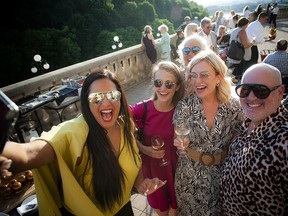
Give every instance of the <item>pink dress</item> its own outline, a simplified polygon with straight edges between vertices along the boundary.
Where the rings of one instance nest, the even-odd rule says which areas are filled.
[[[160,135],[164,140],[165,158],[169,160],[170,163],[166,166],[159,166],[160,159],[152,158],[142,153],[142,167],[144,178],[152,178],[157,177],[162,180],[167,180],[166,185],[159,189],[154,193],[147,196],[148,202],[151,207],[155,209],[160,209],[160,211],[165,211],[169,210],[169,205],[174,209],[178,208],[177,207],[174,186],[174,178],[176,167],[178,157],[176,153],[177,149],[173,144],[174,136],[174,127],[172,123],[172,119],[174,112],[175,108],[168,112],[160,112],[155,109],[154,105],[151,99],[147,101],[147,111],[146,118],[144,126],[144,145],[151,146],[151,137],[155,135]],[[143,102],[141,102],[132,107],[133,116],[134,115],[136,120],[142,119],[144,111],[144,106]]]

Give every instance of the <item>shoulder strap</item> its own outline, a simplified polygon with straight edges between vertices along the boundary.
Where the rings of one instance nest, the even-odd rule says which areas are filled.
[[[142,119],[143,125],[144,126],[146,118],[147,110],[147,102],[145,101],[143,101],[144,107],[144,111]]]

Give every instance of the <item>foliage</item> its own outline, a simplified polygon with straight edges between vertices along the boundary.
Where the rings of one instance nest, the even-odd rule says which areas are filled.
[[[27,1],[23,0],[18,0],[16,5],[14,1],[6,2],[7,6],[3,7],[1,13],[0,51],[1,71],[9,71],[9,73],[2,73],[0,84],[1,87],[38,75],[30,72],[32,58],[37,53],[47,60],[50,65],[50,70],[54,70],[89,59],[112,52],[111,46],[114,35],[119,36],[124,48],[135,45],[140,43],[143,27],[148,24],[152,26],[155,31],[157,31],[158,26],[164,23],[169,27],[169,34],[175,33],[175,29],[183,22],[183,18],[187,15],[192,17],[196,16],[200,19],[208,14],[207,10],[192,1],[184,0],[137,0],[133,1],[117,0],[57,0],[43,1],[31,0]]]

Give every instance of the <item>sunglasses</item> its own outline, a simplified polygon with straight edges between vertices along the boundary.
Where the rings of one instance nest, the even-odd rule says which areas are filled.
[[[200,72],[199,75],[197,73],[193,72],[188,73],[188,79],[192,79],[190,78],[194,79],[197,79],[199,77],[202,79],[207,79],[210,75],[211,74],[207,71],[203,71],[205,72]]]
[[[200,47],[196,46],[194,46],[190,49],[189,47],[184,47],[182,50],[182,51],[184,55],[188,55],[190,52],[191,51],[193,52],[191,53],[196,53],[200,52],[201,48],[200,50]]]
[[[165,87],[168,89],[172,89],[175,84],[174,82],[170,80],[166,80],[165,83]],[[154,81],[154,85],[156,88],[160,88],[162,86],[163,82],[163,80],[157,79],[155,80]]]
[[[118,102],[121,98],[121,92],[120,92],[116,90],[115,91],[101,92],[97,92],[89,94],[88,99],[91,104],[100,104],[104,99],[106,94],[107,99],[111,102]]]
[[[235,89],[237,95],[241,98],[249,97],[248,96],[252,90],[255,96],[260,99],[264,99],[268,97],[272,91],[273,91],[280,87],[282,85],[278,85],[270,89],[270,88],[265,85],[259,84],[240,84],[242,85],[238,85]]]

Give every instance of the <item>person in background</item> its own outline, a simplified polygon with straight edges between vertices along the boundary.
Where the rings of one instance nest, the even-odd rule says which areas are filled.
[[[176,46],[174,50],[172,49],[173,54],[174,58],[174,59],[178,59],[179,57],[179,55],[177,51],[179,46],[183,41],[185,38],[184,39],[184,34],[182,30],[181,30],[177,31],[177,33]]]
[[[211,50],[212,50],[217,54],[218,54],[217,41],[217,36],[215,32],[211,30],[212,28],[211,19],[207,17],[204,17],[201,21],[201,29],[202,29],[199,33],[199,35],[203,37],[207,42],[207,43]]]
[[[283,38],[277,41],[276,50],[276,51],[271,53],[267,55],[263,61],[263,62],[271,65],[277,68],[280,72],[282,77],[282,80],[283,86],[284,84],[286,88],[285,93],[288,93],[288,54],[286,50],[287,50],[287,40]]]
[[[211,20],[212,31],[216,32],[218,29],[218,20],[220,11],[215,11],[215,12]]]
[[[141,44],[145,46],[146,50],[146,53],[152,64],[155,64],[157,60],[157,52],[155,48],[155,43],[152,31],[152,27],[148,25],[147,24],[144,28],[143,35],[141,40]]]
[[[226,28],[224,25],[220,25],[218,29],[217,40],[217,45],[222,46],[220,47],[225,47],[229,45],[230,36],[231,35],[227,33]]]
[[[185,27],[191,22],[191,20],[190,16],[185,16],[184,18],[184,22],[178,27],[176,31],[181,30],[184,32]]]
[[[0,161],[13,160],[11,171],[16,173],[28,169],[34,169],[33,173],[40,215],[105,215],[130,216],[134,215],[130,200],[132,187],[136,188],[139,193],[148,195],[166,183],[158,179],[143,179],[141,168],[141,160],[133,133],[134,127],[131,113],[129,109],[123,88],[118,78],[111,72],[107,70],[99,70],[88,75],[83,84],[81,92],[81,101],[82,115],[76,118],[53,127],[50,131],[30,143],[20,144],[12,142],[7,142],[3,151],[0,156]],[[0,166],[0,174],[6,174],[10,166]]]
[[[239,133],[230,146],[229,153],[222,172],[219,201],[219,214],[224,216],[237,215],[288,215],[288,115],[288,111],[281,103],[284,91],[279,70],[273,66],[263,63],[258,63],[247,69],[244,74],[240,85],[235,89],[246,117]]]
[[[276,22],[278,11],[279,13],[279,8],[277,3],[274,3],[272,7],[271,14],[269,22],[270,26],[270,28],[275,28],[276,30],[277,25],[276,27]]]
[[[254,39],[256,40],[254,44],[251,48],[251,59],[247,68],[252,65],[258,63],[259,55],[259,51],[257,45],[258,44],[262,44],[265,42],[270,41],[270,39],[264,39],[267,37],[268,33],[265,31],[264,24],[267,23],[268,16],[267,15],[265,12],[261,12],[263,13],[260,13],[257,20],[249,24],[246,30],[248,38],[248,41],[253,41]]]
[[[230,45],[233,39],[234,40],[238,40],[243,46],[245,50],[244,52],[245,52],[244,56],[242,60],[235,60],[228,57],[227,56],[227,61],[230,63],[234,64],[234,68],[232,74],[235,76],[231,79],[233,83],[237,84],[241,79],[242,75],[244,72],[247,66],[252,54],[251,47],[255,44],[255,40],[250,42],[247,36],[246,30],[248,26],[249,22],[248,18],[242,17],[238,20],[237,26],[239,26],[233,30],[231,34],[230,41]]]
[[[178,46],[182,43],[185,38],[184,36],[184,32],[181,30],[180,30],[178,31],[177,32],[176,47],[177,50],[178,48]]]
[[[144,125],[144,143],[137,142],[142,156],[142,167],[144,178],[152,178],[156,177],[164,181],[167,181],[166,185],[153,194],[147,196],[149,205],[155,210],[157,214],[161,216],[172,215],[176,216],[177,205],[174,187],[174,180],[177,158],[176,151],[177,149],[173,146],[174,134],[174,128],[172,124],[172,119],[176,105],[180,99],[182,99],[184,91],[184,85],[180,73],[179,67],[172,62],[164,61],[154,67],[153,77],[154,87],[155,85],[153,98],[146,101],[147,105],[146,119]],[[132,109],[136,123],[143,118],[144,108],[143,101],[135,105]],[[162,137],[164,141],[164,145],[162,150],[156,150],[152,148],[151,138],[156,135]],[[164,166],[160,166],[159,163],[163,157],[170,162]]]
[[[163,24],[159,26],[158,29],[160,32],[162,36],[159,43],[161,51],[161,61],[171,61],[171,50],[170,41],[170,37],[168,33],[168,29],[167,25]]]
[[[268,3],[266,7],[266,11],[262,11],[265,12],[266,12],[266,15],[267,13],[269,24],[271,19],[271,14],[272,8],[270,3]]]
[[[260,13],[265,12],[265,10],[264,12],[261,4],[258,4],[254,11],[250,14],[250,22],[255,22],[253,21],[257,20],[258,17]]]
[[[238,14],[235,14],[232,19],[233,19],[233,23],[235,24],[235,28],[239,27],[238,26],[237,23],[240,17]]]
[[[182,62],[180,67],[181,69],[181,73],[183,80],[184,78],[185,90],[185,95],[189,94],[191,90],[191,85],[189,85],[190,82],[185,78],[187,73],[187,67],[192,58],[198,54],[201,50],[208,50],[209,48],[205,39],[202,37],[198,35],[193,35],[186,38],[185,39],[180,45],[178,51],[180,58],[181,62]]]
[[[197,34],[198,32],[198,25],[195,23],[191,23],[187,24],[184,30],[184,37],[186,38],[194,34]]]
[[[225,78],[227,68],[225,64],[218,55],[209,50],[201,51],[193,58],[188,65],[188,79],[192,87],[190,94],[181,100],[177,105],[173,118],[173,124],[184,122],[191,129],[187,139],[184,140],[183,144],[188,152],[187,157],[178,157],[175,179],[175,188],[178,206],[177,215],[191,215],[195,216],[212,215],[217,215],[220,173],[230,144],[242,122],[243,116],[239,101],[231,96],[230,83]],[[182,149],[182,142],[176,138],[173,143],[178,149]]]
[[[230,13],[230,15],[228,19],[228,23],[227,27],[230,31],[231,30],[235,28],[235,22],[234,24],[233,18],[236,14],[237,13],[233,10],[231,10]]]
[[[275,52],[273,52],[267,55],[263,61],[263,62],[271,65],[275,67],[280,71],[282,76],[288,76],[288,61],[287,44],[287,40],[283,38],[282,38],[278,40],[276,44]]]
[[[248,20],[250,17],[251,11],[249,11],[249,7],[247,4],[243,9],[243,17],[247,18]]]

